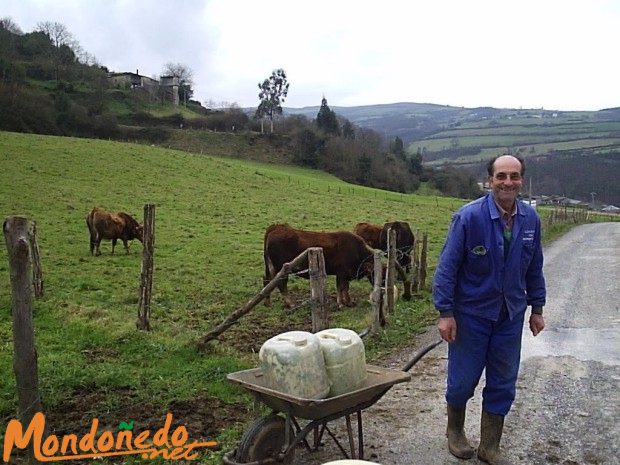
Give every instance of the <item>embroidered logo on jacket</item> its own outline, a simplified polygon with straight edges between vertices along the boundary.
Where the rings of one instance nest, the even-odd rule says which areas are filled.
[[[477,245],[479,246],[475,246],[472,250],[472,253],[476,255],[482,256],[486,255],[487,251],[487,249],[482,245]]]

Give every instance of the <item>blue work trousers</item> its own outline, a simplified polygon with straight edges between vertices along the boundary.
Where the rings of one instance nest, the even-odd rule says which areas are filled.
[[[473,397],[475,389],[479,382],[483,369],[486,369],[486,384],[482,393],[483,399],[482,408],[492,414],[505,416],[510,409],[515,398],[516,384],[519,369],[524,316],[525,312],[521,312],[510,319],[504,306],[497,321],[490,320],[471,315],[453,312],[457,325],[457,336],[455,342],[449,344],[446,400],[449,405],[456,407],[465,406],[468,400]]]

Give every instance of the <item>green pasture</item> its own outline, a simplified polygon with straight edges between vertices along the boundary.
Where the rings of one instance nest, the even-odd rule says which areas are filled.
[[[311,329],[310,310],[303,304],[294,311],[283,311],[278,293],[274,293],[272,307],[259,306],[221,337],[206,353],[197,350],[196,341],[232,311],[243,305],[262,288],[262,241],[265,228],[274,222],[287,222],[296,227],[319,230],[351,229],[359,221],[383,222],[396,219],[410,222],[413,229],[428,233],[430,277],[453,211],[463,204],[462,200],[392,193],[348,184],[321,172],[116,142],[0,132],[0,212],[2,216],[23,215],[36,222],[44,279],[45,296],[35,302],[34,312],[42,404],[48,413],[80,410],[78,418],[118,419],[133,406],[144,406],[163,414],[171,403],[207,399],[245,414],[251,403],[247,394],[225,381],[226,373],[257,365],[257,351],[266,339],[284,330]],[[127,256],[120,242],[113,256],[109,241],[102,244],[102,256],[91,257],[85,217],[94,206],[129,212],[141,221],[144,203],[156,204],[156,237],[151,333],[136,331],[137,295],[141,265],[141,244],[134,241]],[[365,342],[370,361],[405,343],[436,318],[426,291],[410,302],[400,301],[384,333]],[[15,417],[16,389],[12,369],[11,293],[6,248],[0,249],[0,364],[0,419]],[[328,278],[332,325],[361,330],[368,325],[370,284],[361,281],[353,284],[352,295],[359,301],[355,308],[336,310],[334,279]],[[237,438],[240,426],[233,417],[217,438],[226,447]],[[293,279],[290,286],[300,304],[309,297],[308,281]]]
[[[483,125],[463,125],[459,128],[442,131],[428,138],[428,140],[437,139],[447,139],[480,136],[527,135],[544,135],[553,138],[558,135],[577,135],[590,138],[595,137],[599,138],[608,136],[610,132],[616,132],[620,131],[620,122],[579,123],[555,125],[531,125],[526,124],[520,125],[505,125],[503,119],[501,125],[493,126],[486,123]]]
[[[538,155],[547,153],[551,151],[573,150],[582,149],[592,149],[596,148],[597,153],[603,153],[607,150],[617,149],[620,148],[620,138],[614,139],[584,139],[561,142],[557,142],[523,145],[519,145],[515,148],[522,148],[526,150],[519,155],[526,157],[530,155]],[[500,147],[494,148],[486,148],[481,150],[478,156],[484,160],[501,153]]]
[[[546,135],[525,134],[519,135],[475,135],[464,137],[441,138],[422,140],[412,143],[408,149],[409,154],[425,148],[430,152],[462,147],[483,147],[482,150],[521,146],[528,147],[533,146],[537,148],[537,153],[541,153],[549,147],[558,150],[562,150],[615,145],[620,144],[620,138],[606,136],[601,138],[591,137],[586,137],[582,134],[577,135],[568,133],[551,137]]]

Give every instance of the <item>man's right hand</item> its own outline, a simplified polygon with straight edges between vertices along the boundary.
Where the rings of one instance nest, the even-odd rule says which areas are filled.
[[[451,343],[455,341],[456,339],[457,326],[454,317],[444,317],[439,319],[438,326],[439,331],[440,335],[445,342]]]

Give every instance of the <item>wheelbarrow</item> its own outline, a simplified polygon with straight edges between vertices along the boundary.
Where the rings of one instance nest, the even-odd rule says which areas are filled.
[[[297,397],[267,387],[261,369],[257,368],[231,373],[227,377],[230,382],[237,384],[250,391],[257,403],[263,403],[272,409],[272,413],[254,421],[244,432],[236,449],[224,455],[223,460],[224,465],[250,465],[293,464],[296,449],[301,444],[309,451],[317,450],[326,431],[346,458],[364,459],[364,446],[362,416],[362,411],[376,403],[393,385],[411,380],[411,376],[408,372],[424,355],[442,343],[440,339],[419,350],[401,371],[366,364],[367,379],[359,389],[340,395],[323,399],[309,399]],[[349,443],[350,455],[329,427],[328,422],[345,417]],[[357,417],[357,426],[358,446],[356,451],[351,423],[351,417],[354,413]],[[313,430],[312,446],[306,437]],[[309,421],[304,426],[299,419]]]

